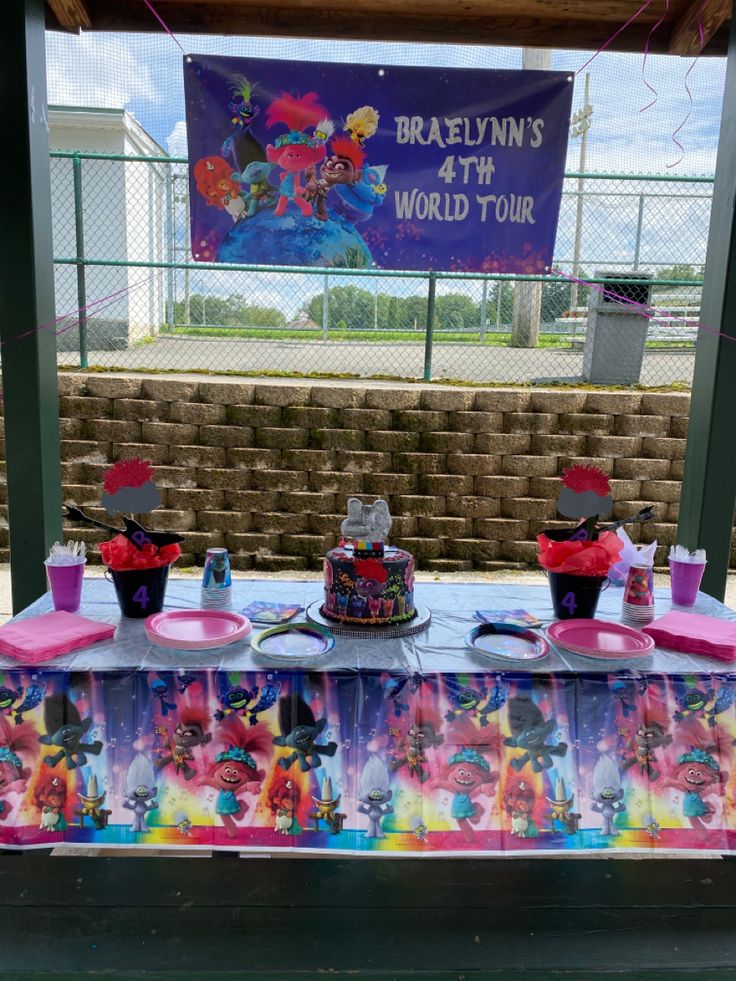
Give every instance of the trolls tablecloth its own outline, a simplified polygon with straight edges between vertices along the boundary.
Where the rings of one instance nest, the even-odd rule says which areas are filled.
[[[477,607],[526,608],[547,618],[549,601],[544,588],[422,585],[421,601],[433,608],[433,627],[414,638],[363,645],[360,662],[348,663],[358,642],[339,639],[329,664],[285,671],[259,660],[245,644],[232,651],[187,653],[156,650],[145,639],[142,623],[122,622],[116,641],[35,669],[19,669],[3,661],[0,694],[0,845],[6,847],[50,846],[62,842],[99,845],[409,855],[487,855],[581,851],[593,854],[736,851],[733,760],[736,734],[736,676],[701,658],[697,670],[674,654],[659,651],[646,672],[599,670],[599,663],[557,653],[535,672],[520,672],[467,654],[461,641]],[[236,583],[236,606],[257,598],[311,601],[318,583]],[[86,582],[84,614],[117,621],[111,586],[101,581]],[[168,599],[171,607],[196,605],[197,582],[173,581]],[[701,596],[697,610],[734,618],[724,606]],[[603,611],[613,616],[619,595],[609,591]],[[47,596],[22,615],[29,616],[48,608]]]

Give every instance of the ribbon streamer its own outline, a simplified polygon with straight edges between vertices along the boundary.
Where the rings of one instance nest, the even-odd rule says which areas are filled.
[[[577,77],[584,69],[588,67],[597,56],[607,49],[614,40],[632,23],[650,6],[653,0],[645,0],[641,7],[620,27],[597,49],[594,53],[575,73]],[[143,1],[148,3],[148,0]]]
[[[651,29],[647,37],[644,52],[642,67],[642,80],[644,84],[654,95],[654,99],[648,104],[638,111],[641,113],[646,111],[656,104],[658,97],[658,92],[653,86],[649,84],[646,78],[646,66],[651,40],[654,34],[665,20],[669,11],[669,4],[670,0],[665,0],[665,8],[661,17]]]
[[[168,26],[156,10],[150,1],[151,0],[143,0],[143,1],[164,30],[172,39],[180,49],[185,56],[186,53],[182,46]]]

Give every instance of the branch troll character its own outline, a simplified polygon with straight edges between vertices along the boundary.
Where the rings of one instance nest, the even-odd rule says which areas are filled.
[[[149,829],[146,824],[145,819],[146,815],[159,808],[159,804],[156,800],[157,791],[153,766],[144,754],[138,752],[129,766],[127,773],[124,794],[123,807],[134,812],[131,830],[138,833],[147,833]]]
[[[393,773],[406,765],[411,777],[416,776],[421,784],[426,782],[431,774],[423,766],[428,762],[425,753],[427,748],[440,746],[444,741],[444,735],[438,732],[439,726],[437,720],[429,718],[426,714],[418,710],[405,738],[401,738],[401,729],[389,727],[389,733],[395,738],[399,738],[398,746],[392,753],[392,758],[389,765]]]
[[[25,793],[28,779],[31,775],[31,768],[24,765],[24,758],[32,758],[37,744],[36,733],[33,727],[27,722],[11,727],[5,718],[0,715],[0,821],[7,820],[12,809],[11,804],[4,798],[11,793]]]
[[[691,827],[702,834],[707,830],[704,823],[710,822],[715,812],[714,806],[703,797],[721,795],[728,780],[728,774],[720,771],[719,764],[705,749],[694,747],[687,752],[680,755],[675,766],[671,767],[662,784],[673,788],[683,793],[682,810],[683,816],[688,819]]]
[[[265,161],[251,161],[241,173],[234,172],[231,176],[233,180],[249,187],[245,197],[247,208],[247,217],[252,217],[261,209],[273,203],[277,193],[276,189],[271,185],[268,179],[274,165]]]
[[[299,695],[293,694],[279,699],[279,722],[281,735],[273,738],[273,745],[293,749],[292,753],[278,760],[278,766],[287,771],[297,760],[303,773],[321,766],[321,756],[333,757],[338,749],[337,744],[332,741],[321,745],[317,740],[328,724],[326,717],[316,721],[313,712],[304,700]]]
[[[522,755],[511,760],[509,765],[518,772],[530,761],[533,772],[540,772],[553,766],[552,756],[565,757],[568,747],[564,741],[549,746],[546,741],[557,729],[557,722],[555,718],[545,720],[540,710],[529,697],[520,696],[509,699],[509,725],[513,736],[504,739],[505,745],[526,750]]]
[[[155,733],[165,739],[165,748],[158,751],[158,758],[155,764],[156,769],[160,770],[173,762],[176,774],[183,773],[186,780],[192,779],[197,771],[189,764],[195,759],[192,751],[195,746],[203,746],[212,741],[212,734],[208,731],[209,719],[206,709],[189,705],[180,711],[180,719],[172,735],[166,727],[155,727]]]
[[[297,816],[297,812],[301,802],[301,791],[297,783],[277,773],[275,781],[268,792],[268,805],[275,818],[275,831],[284,836],[297,836],[301,834],[302,830]]]
[[[246,729],[240,721],[234,719],[229,723],[224,723],[220,729],[219,738],[226,748],[217,754],[213,763],[209,765],[205,773],[197,778],[195,783],[212,787],[218,791],[215,809],[221,819],[228,837],[235,838],[237,831],[236,819],[245,815],[248,809],[247,803],[241,799],[247,793],[259,795],[265,774],[257,765],[254,757],[258,755],[267,756],[270,752],[271,739],[268,730],[262,725]]]
[[[614,828],[614,819],[616,814],[625,812],[626,808],[623,802],[624,793],[618,769],[613,759],[607,754],[601,756],[595,766],[593,774],[592,810],[602,815],[603,819],[602,834],[606,836],[617,836],[618,832]]]
[[[288,132],[277,137],[273,145],[269,144],[266,149],[267,161],[282,168],[279,199],[274,214],[278,217],[284,216],[289,202],[293,201],[306,218],[312,215],[312,206],[304,199],[305,189],[300,185],[299,174],[322,160],[325,155],[325,145],[314,136],[308,135],[305,130],[316,126],[329,113],[319,104],[316,92],[310,92],[298,99],[285,92],[271,103],[266,115],[266,124],[270,127],[279,124],[287,125]]]
[[[389,786],[389,772],[383,760],[378,755],[371,755],[365,765],[361,774],[358,812],[368,817],[369,826],[365,838],[385,838],[381,825],[381,821],[384,816],[393,813],[393,808],[390,803],[393,793]]]
[[[94,723],[92,717],[82,720],[78,710],[65,693],[45,697],[44,704],[44,720],[47,733],[38,737],[39,742],[45,745],[60,747],[59,751],[44,758],[45,763],[53,769],[63,758],[69,770],[87,764],[87,754],[99,755],[104,744],[98,740],[88,744],[82,741],[85,735]]]
[[[68,826],[64,812],[67,798],[67,787],[65,781],[58,775],[47,773],[36,787],[34,801],[41,814],[39,829],[47,831],[62,832],[66,830]]]

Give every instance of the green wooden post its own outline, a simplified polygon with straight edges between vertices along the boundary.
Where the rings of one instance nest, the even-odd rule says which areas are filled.
[[[61,490],[56,351],[49,152],[47,115],[43,0],[5,0],[0,38],[0,63],[3,71],[2,130],[13,135],[13,151],[0,154],[0,183],[13,191],[2,196],[3,245],[0,260],[0,340],[2,344],[2,361],[13,605],[16,612],[47,590],[43,561],[53,540],[61,538]],[[46,329],[34,330],[43,324],[51,324]]]
[[[684,475],[681,496],[678,532],[678,542],[691,549],[702,547],[707,550],[708,561],[702,587],[704,591],[722,600],[724,596],[731,544],[736,496],[736,454],[734,450],[734,381],[736,377],[736,216],[734,210],[736,195],[736,22],[735,15],[731,21],[727,68],[705,270],[700,322],[710,330],[700,330],[697,345]]]
[[[427,317],[425,340],[424,369],[424,381],[431,382],[432,372],[433,340],[434,329],[436,298],[436,273],[430,270],[428,288]]]
[[[75,222],[77,295],[79,312],[78,316],[80,368],[88,369],[87,328],[87,315],[86,274],[84,262],[84,231],[83,208],[82,171],[82,160],[76,153],[72,159],[75,214]]]

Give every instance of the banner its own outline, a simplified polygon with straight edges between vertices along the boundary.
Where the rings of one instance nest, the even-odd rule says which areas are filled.
[[[561,198],[573,86],[573,76],[561,72],[443,69],[246,59],[193,55],[184,59],[190,185],[192,254],[196,261],[275,265],[540,274],[551,265]]]
[[[74,673],[6,669],[0,681],[0,847],[49,847],[61,842],[96,845],[387,853],[408,855],[609,852],[736,852],[736,811],[734,807],[734,738],[736,734],[736,675],[725,675],[450,673],[420,675],[382,672],[213,671],[199,670]]]

